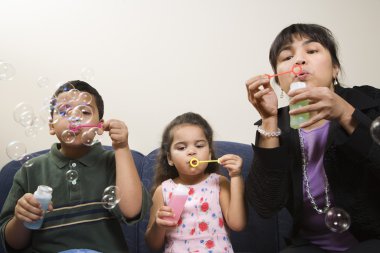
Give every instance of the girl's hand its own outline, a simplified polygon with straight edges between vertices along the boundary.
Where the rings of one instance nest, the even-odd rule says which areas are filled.
[[[167,206],[162,206],[161,209],[160,207],[156,213],[156,224],[160,227],[165,228],[163,229],[168,229],[178,226],[176,225],[178,224],[173,221],[165,219],[167,217],[174,217],[174,214],[171,207]]]
[[[296,109],[290,111],[289,114],[292,115],[308,112],[312,114],[310,119],[306,122],[300,125],[303,129],[314,124],[323,119],[328,120],[338,120],[340,124],[344,127],[352,120],[352,115],[355,109],[346,101],[333,91],[326,87],[308,87],[289,92],[288,96],[292,97],[289,103],[293,104],[303,100],[309,100],[309,105]]]
[[[105,131],[109,131],[109,135],[112,141],[112,145],[114,149],[123,148],[127,147],[128,145],[128,129],[125,123],[121,121],[113,119],[107,121],[103,124],[103,128]]]
[[[242,166],[243,163],[242,158],[236,155],[230,154],[226,154],[219,158],[219,160],[220,164],[228,170],[230,178],[231,177],[241,176]]]
[[[263,120],[272,117],[277,116],[278,100],[276,95],[273,89],[270,84],[268,76],[264,75],[261,75],[253,77],[246,82],[246,86],[248,95],[248,99],[250,102],[256,109],[260,115]]]

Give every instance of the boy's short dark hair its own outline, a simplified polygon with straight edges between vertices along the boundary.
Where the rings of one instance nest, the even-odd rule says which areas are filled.
[[[55,91],[51,104],[52,108],[51,110],[51,114],[53,114],[53,111],[56,104],[56,100],[54,98],[59,97],[57,96],[61,93],[66,92],[72,89],[76,89],[83,92],[87,92],[94,96],[99,115],[99,120],[103,118],[104,112],[104,104],[103,100],[101,96],[96,89],[89,84],[83,81],[79,80],[75,80],[73,81],[69,81],[63,84]]]

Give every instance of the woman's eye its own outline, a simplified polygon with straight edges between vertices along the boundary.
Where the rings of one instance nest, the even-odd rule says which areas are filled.
[[[287,61],[291,59],[292,59],[293,56],[291,55],[285,55],[281,57],[280,56],[280,61]]]
[[[307,53],[309,54],[313,54],[318,52],[318,50],[308,50]]]

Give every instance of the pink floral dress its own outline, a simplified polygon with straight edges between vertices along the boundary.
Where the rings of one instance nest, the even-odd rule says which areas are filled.
[[[178,226],[171,230],[167,230],[166,237],[165,252],[169,253],[183,253],[188,252],[195,253],[222,253],[226,252],[231,253],[233,250],[226,230],[219,200],[220,189],[219,182],[220,175],[213,173],[200,183],[193,185],[186,185],[189,189],[189,194],[184,209],[178,222]],[[162,183],[163,196],[165,205],[169,202],[173,191],[177,185],[171,178]]]

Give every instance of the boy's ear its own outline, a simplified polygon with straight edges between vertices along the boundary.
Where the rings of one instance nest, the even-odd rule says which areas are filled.
[[[49,134],[51,135],[55,135],[56,133],[54,128],[54,124],[50,123],[49,124]]]

